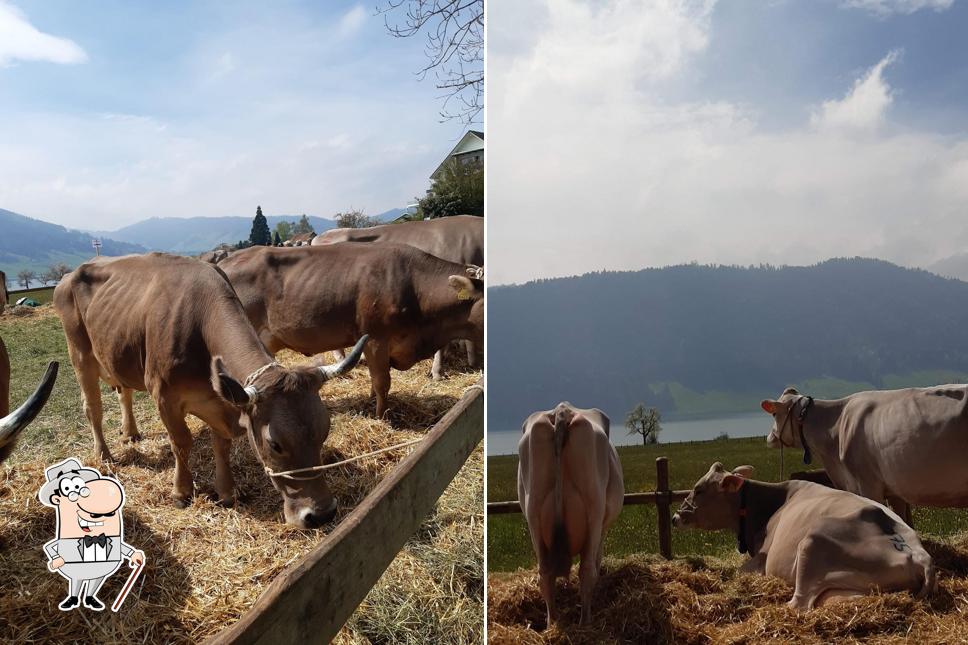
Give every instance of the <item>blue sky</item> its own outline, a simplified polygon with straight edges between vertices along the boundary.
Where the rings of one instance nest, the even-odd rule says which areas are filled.
[[[707,0],[491,1],[489,5],[489,276],[495,284],[607,269],[630,269],[684,262],[805,264],[836,256],[870,255],[911,266],[923,266],[968,249],[968,37],[968,3],[964,0],[769,0],[741,2]]]
[[[432,78],[419,83],[414,73],[424,64],[422,35],[409,39],[390,38],[372,3],[336,2],[100,2],[81,5],[65,0],[0,0],[0,207],[81,229],[112,229],[152,216],[250,215],[260,203],[267,213],[307,213],[326,216],[353,206],[372,214],[409,203],[428,187],[428,176],[465,130],[457,121],[440,123],[440,100]]]

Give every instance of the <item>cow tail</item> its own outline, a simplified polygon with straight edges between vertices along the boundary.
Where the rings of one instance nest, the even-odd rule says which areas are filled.
[[[554,435],[554,471],[555,475],[554,496],[554,520],[551,546],[550,551],[551,568],[555,576],[567,576],[571,568],[571,552],[564,517],[563,488],[563,469],[561,461],[562,453],[568,437],[568,431],[572,418],[572,412],[564,406],[559,406],[555,412]]]

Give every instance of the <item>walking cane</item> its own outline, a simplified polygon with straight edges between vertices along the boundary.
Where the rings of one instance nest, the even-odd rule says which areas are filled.
[[[113,612],[117,612],[126,598],[143,568],[144,564],[144,559],[136,563],[129,560],[129,564],[133,570],[117,598],[114,602],[111,608]]]

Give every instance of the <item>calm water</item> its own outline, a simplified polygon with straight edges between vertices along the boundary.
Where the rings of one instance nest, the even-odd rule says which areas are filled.
[[[713,439],[724,432],[733,437],[765,436],[770,431],[771,419],[765,413],[745,413],[745,414],[706,418],[662,421],[662,431],[659,436],[660,443],[665,443]],[[519,427],[512,430],[488,430],[487,435],[487,455],[516,454],[521,431]],[[632,445],[641,444],[641,438],[638,434],[629,436],[623,424],[613,422],[610,435],[613,445]]]

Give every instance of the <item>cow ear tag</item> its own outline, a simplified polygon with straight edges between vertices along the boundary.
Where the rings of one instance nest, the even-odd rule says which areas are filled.
[[[463,301],[471,299],[471,295],[467,287],[462,287],[457,291],[457,299]]]

